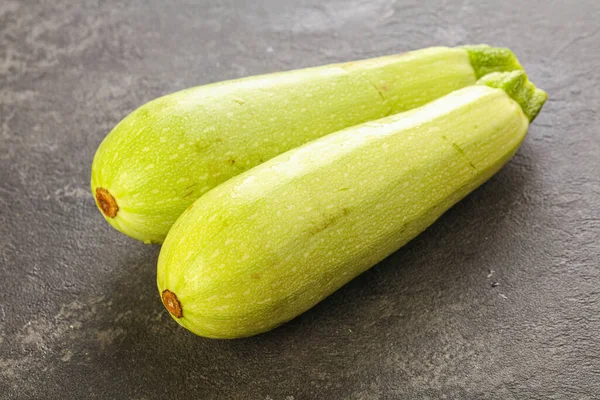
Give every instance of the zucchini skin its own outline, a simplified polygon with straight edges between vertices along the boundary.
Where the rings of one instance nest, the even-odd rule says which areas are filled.
[[[459,48],[439,47],[372,59],[246,78],[198,87],[171,94],[149,102],[133,112],[117,125],[99,146],[92,165],[91,188],[99,208],[108,222],[116,229],[136,239],[149,243],[161,243],[177,217],[200,196],[229,179],[286,151],[335,131],[417,107],[453,91],[475,83],[483,72],[517,70],[521,67],[511,50],[483,46]]]
[[[459,90],[417,109],[360,125],[329,135],[283,154],[224,183],[196,201],[177,221],[166,238],[158,260],[157,284],[165,305],[177,322],[196,334],[212,338],[238,338],[265,332],[299,315],[398,249],[428,227],[448,209],[496,173],[515,153],[526,134],[531,118],[522,109],[539,112],[547,96],[530,83],[522,71],[509,74],[497,74],[477,85]]]

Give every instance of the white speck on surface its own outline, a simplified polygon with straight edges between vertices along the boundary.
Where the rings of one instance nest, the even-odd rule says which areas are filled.
[[[63,354],[61,358],[61,361],[65,362],[69,362],[73,355],[72,351],[68,349],[67,349],[63,351]]]
[[[126,331],[121,328],[109,328],[111,329],[101,330],[96,333],[96,337],[101,349],[103,350],[107,347],[111,346],[114,342],[126,335]]]
[[[71,329],[80,329],[82,326],[82,322],[80,321],[76,321],[69,325],[70,330]]]
[[[54,193],[54,198],[60,198],[64,197],[67,198],[93,198],[92,193],[87,189],[81,188],[79,187],[71,188],[71,185],[67,185],[60,189],[57,189]]]
[[[19,362],[19,361],[11,359],[3,360],[0,359],[0,376],[3,376],[8,379],[14,378],[18,375],[15,371],[15,370],[22,367]]]

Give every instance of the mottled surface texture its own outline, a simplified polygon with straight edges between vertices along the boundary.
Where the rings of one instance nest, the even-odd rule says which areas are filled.
[[[0,11],[0,399],[409,399],[597,399],[600,393],[600,119],[599,30],[600,4],[596,1],[395,1],[391,0],[229,1],[51,1],[1,0]],[[304,315],[267,334],[245,340],[215,341],[196,337],[171,321],[159,299],[154,278],[158,247],[145,246],[112,230],[96,209],[88,187],[90,166],[96,148],[110,128],[137,106],[160,95],[191,86],[236,77],[393,53],[438,44],[454,45],[481,42],[512,47],[535,83],[549,92],[550,98],[516,157],[498,175],[458,205],[420,237]]]

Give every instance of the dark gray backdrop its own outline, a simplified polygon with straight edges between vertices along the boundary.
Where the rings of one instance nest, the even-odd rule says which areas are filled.
[[[1,0],[0,11],[0,399],[252,399],[289,400],[312,399],[600,399],[600,142],[599,123],[600,3],[596,1],[394,1],[390,0],[310,1],[51,1]],[[420,237],[304,315],[267,334],[245,340],[215,341],[196,337],[173,322],[162,307],[155,285],[155,265],[158,249],[129,239],[110,228],[96,209],[88,188],[90,165],[96,148],[109,129],[136,107],[167,92],[224,79],[400,52],[437,44],[454,45],[481,42],[512,47],[537,85],[549,91],[549,100],[516,157],[499,174],[457,206]]]

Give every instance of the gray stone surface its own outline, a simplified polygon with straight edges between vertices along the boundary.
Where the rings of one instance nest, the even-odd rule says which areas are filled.
[[[600,395],[600,77],[600,4],[596,1],[398,1],[388,0],[230,1],[54,1],[1,0],[0,5],[0,399],[413,399],[598,399]],[[269,333],[238,341],[215,341],[194,336],[174,323],[161,305],[155,284],[155,263],[159,249],[136,242],[110,228],[95,207],[88,187],[90,166],[96,148],[109,129],[137,106],[167,92],[229,78],[393,53],[438,44],[452,45],[483,42],[509,46],[517,53],[535,83],[549,92],[550,99],[515,158],[494,178],[454,208],[420,237],[301,317]]]

